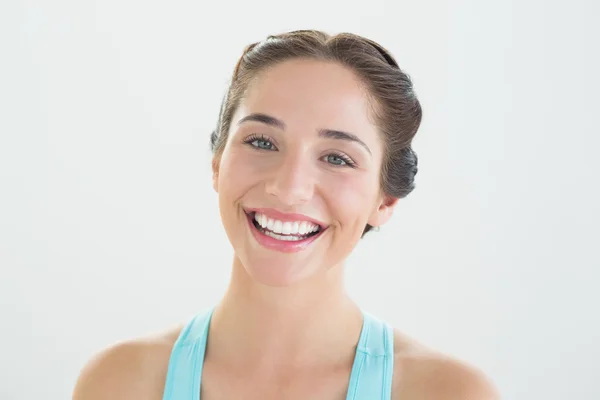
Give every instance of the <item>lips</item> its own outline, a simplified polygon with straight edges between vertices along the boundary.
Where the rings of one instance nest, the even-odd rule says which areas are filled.
[[[268,249],[286,253],[298,252],[305,249],[322,235],[326,229],[321,225],[308,220],[306,217],[298,214],[284,214],[277,212],[266,212],[263,208],[262,212],[250,210],[246,212],[248,221],[252,234],[259,244]],[[275,219],[270,217],[275,216],[283,219]]]
[[[323,231],[327,226],[327,224],[314,218],[310,217],[306,215],[295,213],[287,213],[281,212],[275,209],[263,208],[249,208],[245,210],[246,214],[258,214],[266,216],[267,218],[275,221],[288,222],[304,222],[319,226]]]

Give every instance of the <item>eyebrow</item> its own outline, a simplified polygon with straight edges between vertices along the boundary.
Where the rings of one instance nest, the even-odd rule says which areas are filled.
[[[254,113],[246,116],[239,121],[238,124],[239,126],[245,122],[253,121],[262,123],[284,130],[286,126],[284,122],[274,117],[265,114],[259,113]]]
[[[319,137],[331,139],[342,140],[353,142],[357,143],[363,147],[371,154],[372,154],[368,146],[355,135],[347,132],[337,130],[325,129],[318,130]],[[257,122],[272,126],[279,129],[284,130],[286,126],[284,122],[274,117],[261,113],[253,113],[242,118],[238,123],[238,126],[246,122],[251,122],[249,121]]]

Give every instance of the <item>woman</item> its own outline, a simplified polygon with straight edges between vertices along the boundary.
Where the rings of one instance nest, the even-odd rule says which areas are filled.
[[[364,313],[349,297],[343,287],[343,263],[364,233],[387,222],[398,200],[411,192],[418,162],[410,144],[421,122],[421,109],[408,76],[400,70],[393,58],[375,42],[346,33],[331,37],[319,31],[298,31],[271,37],[248,47],[237,65],[220,114],[218,127],[211,137],[213,152],[213,187],[218,194],[221,218],[234,252],[231,283],[219,304],[211,311],[199,315],[183,327],[154,337],[128,341],[103,351],[84,368],[74,391],[74,399],[143,399],[186,400],[239,399],[399,399],[406,400],[445,399],[484,400],[497,398],[494,389],[482,374],[470,366],[422,347],[370,314]]]

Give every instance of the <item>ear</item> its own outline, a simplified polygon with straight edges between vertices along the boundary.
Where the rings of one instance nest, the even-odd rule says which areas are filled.
[[[212,180],[213,188],[218,194],[218,180],[219,174],[220,158],[216,157],[213,157],[212,164],[212,170],[213,174],[212,175]]]
[[[377,207],[373,211],[368,221],[369,225],[375,227],[379,227],[385,224],[391,217],[393,213],[395,207],[399,200],[400,199],[387,195],[383,195]]]

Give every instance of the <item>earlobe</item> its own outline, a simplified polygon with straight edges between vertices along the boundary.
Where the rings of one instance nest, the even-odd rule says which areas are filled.
[[[219,166],[219,160],[216,159],[218,158],[213,158],[212,163],[212,170],[213,174],[212,175],[212,180],[213,188],[218,194],[218,186]]]
[[[390,219],[393,214],[394,209],[399,199],[397,198],[385,195],[381,201],[379,205],[373,212],[369,219],[368,223],[374,227],[379,227],[383,225]]]

